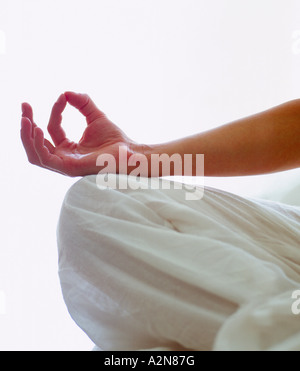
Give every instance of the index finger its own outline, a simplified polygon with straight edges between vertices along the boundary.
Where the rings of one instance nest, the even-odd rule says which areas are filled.
[[[68,91],[69,92],[65,92],[65,95],[68,102],[69,103],[74,107],[78,109],[86,118],[87,123],[88,125],[98,118],[102,118],[107,116],[101,111],[98,108],[95,104],[87,94],[80,94]]]
[[[66,98],[64,94],[61,94],[60,96],[53,106],[47,128],[50,135],[53,141],[56,146],[66,139],[66,134],[61,125],[62,119],[62,113],[64,110],[66,106],[67,102]]]

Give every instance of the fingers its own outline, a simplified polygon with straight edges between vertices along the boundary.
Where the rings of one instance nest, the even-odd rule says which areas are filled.
[[[31,135],[33,138],[33,131],[36,126],[36,124],[34,123],[32,107],[27,103],[22,103],[22,117],[26,117],[30,120],[32,125],[31,126],[32,130]]]
[[[36,127],[34,130],[34,135],[33,142],[35,151],[40,163],[42,167],[50,169],[50,170],[58,172],[62,174],[65,174],[63,170],[64,167],[63,160],[59,157],[51,152],[48,147],[45,143],[46,140],[44,138],[43,132],[40,128]]]
[[[64,110],[66,106],[67,102],[66,98],[64,94],[61,94],[60,96],[54,105],[52,109],[47,129],[55,145],[56,146],[66,139],[66,135],[61,125],[62,119],[62,113]]]
[[[30,119],[26,117],[22,117],[21,124],[21,139],[27,155],[28,159],[29,162],[36,165],[41,166],[42,166],[39,159],[34,147],[33,136],[33,127],[32,123]]]
[[[22,103],[21,135],[21,139],[27,155],[29,162],[35,165],[60,173],[64,175],[68,175],[64,168],[64,163],[63,159],[55,154],[55,148],[46,138],[45,140],[43,132],[33,121],[33,114],[31,106],[27,103]],[[53,107],[49,124],[51,136],[55,144],[65,139],[65,135],[60,125],[61,123],[61,114],[65,107],[67,102],[65,96],[61,95]]]
[[[65,96],[69,104],[70,104],[79,110],[86,118],[87,124],[93,123],[92,122],[97,119],[105,117],[105,114],[97,108],[97,107],[87,94],[80,94],[67,91],[69,92],[65,92]]]
[[[36,124],[34,128],[32,122],[26,117],[22,117],[21,124],[21,139],[28,158],[29,162],[36,165],[41,166],[43,166],[40,161],[38,154],[36,152],[35,143],[34,141]],[[54,146],[46,139],[45,138],[43,144],[51,154],[54,152]]]
[[[87,94],[79,94],[71,92],[66,92],[65,94],[61,94],[52,109],[48,125],[48,130],[56,148],[45,138],[42,130],[34,123],[32,107],[27,103],[22,103],[21,137],[29,162],[33,164],[66,175],[75,176],[82,173],[78,169],[81,165],[84,166],[84,163],[80,165],[76,158],[69,157],[64,155],[57,155],[57,146],[63,147],[69,143],[62,143],[67,140],[66,135],[61,125],[62,121],[62,115],[67,103],[78,109],[86,118],[87,124],[89,124],[100,118],[106,118],[105,114],[99,110]]]

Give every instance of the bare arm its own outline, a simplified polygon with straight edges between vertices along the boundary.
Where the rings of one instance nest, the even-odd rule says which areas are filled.
[[[260,174],[287,170],[300,167],[300,99],[291,101],[254,115],[229,123],[208,131],[184,138],[166,143],[150,145],[137,143],[130,139],[113,123],[97,107],[87,95],[70,92],[63,93],[54,105],[50,117],[48,128],[53,144],[49,140],[45,139],[42,130],[34,123],[32,108],[28,103],[22,104],[23,109],[21,131],[21,138],[29,160],[32,164],[70,176],[82,176],[92,174],[97,174],[100,170],[97,160],[99,155],[112,155],[116,160],[115,172],[123,173],[119,163],[120,146],[127,149],[126,162],[131,158],[147,160],[147,165],[142,168],[140,175],[145,176],[183,175],[196,175],[196,161],[192,161],[193,166],[191,174],[182,169],[178,174],[175,167],[171,167],[171,173],[151,173],[151,160],[153,154],[165,154],[169,155],[178,154],[183,158],[185,154],[204,154],[204,176],[235,176]],[[63,112],[68,102],[78,110],[86,117],[87,126],[79,143],[69,142],[61,125]],[[125,171],[129,173],[137,166],[127,166]]]
[[[208,131],[167,143],[151,145],[146,145],[144,151],[150,160],[152,153],[166,153],[170,156],[174,153],[185,154],[189,153],[196,154],[204,154],[204,175],[209,176],[234,176],[251,175],[275,172],[300,167],[300,100],[293,100],[257,114],[229,123]],[[193,166],[193,176],[197,170]],[[171,175],[180,175],[173,172]],[[197,164],[193,160],[193,165]]]

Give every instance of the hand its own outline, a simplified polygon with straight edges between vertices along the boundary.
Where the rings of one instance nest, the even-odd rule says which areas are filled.
[[[69,176],[81,176],[93,174],[97,174],[100,170],[96,163],[97,157],[101,154],[109,154],[115,157],[117,166],[116,171],[118,173],[118,166],[119,146],[126,146],[128,156],[136,152],[138,145],[131,140],[97,108],[93,101],[85,94],[78,94],[71,92],[66,92],[59,97],[52,109],[49,123],[47,129],[53,141],[54,145],[48,140],[44,138],[43,131],[33,122],[33,112],[31,106],[27,103],[22,103],[21,137],[29,162],[35,165]],[[72,142],[68,139],[61,125],[62,119],[62,115],[67,103],[78,109],[86,118],[87,126],[79,143]]]

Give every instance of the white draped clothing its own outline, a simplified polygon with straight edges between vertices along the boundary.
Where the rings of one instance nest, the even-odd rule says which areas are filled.
[[[300,350],[300,316],[292,312],[293,292],[300,289],[300,208],[273,202],[241,197],[221,190],[205,187],[203,198],[189,201],[186,196],[189,191],[185,189],[131,189],[99,189],[96,176],[86,176],[73,185],[67,194],[63,203],[58,226],[59,274],[63,296],[70,314],[78,325],[101,350],[122,350],[164,349],[175,350]]]

